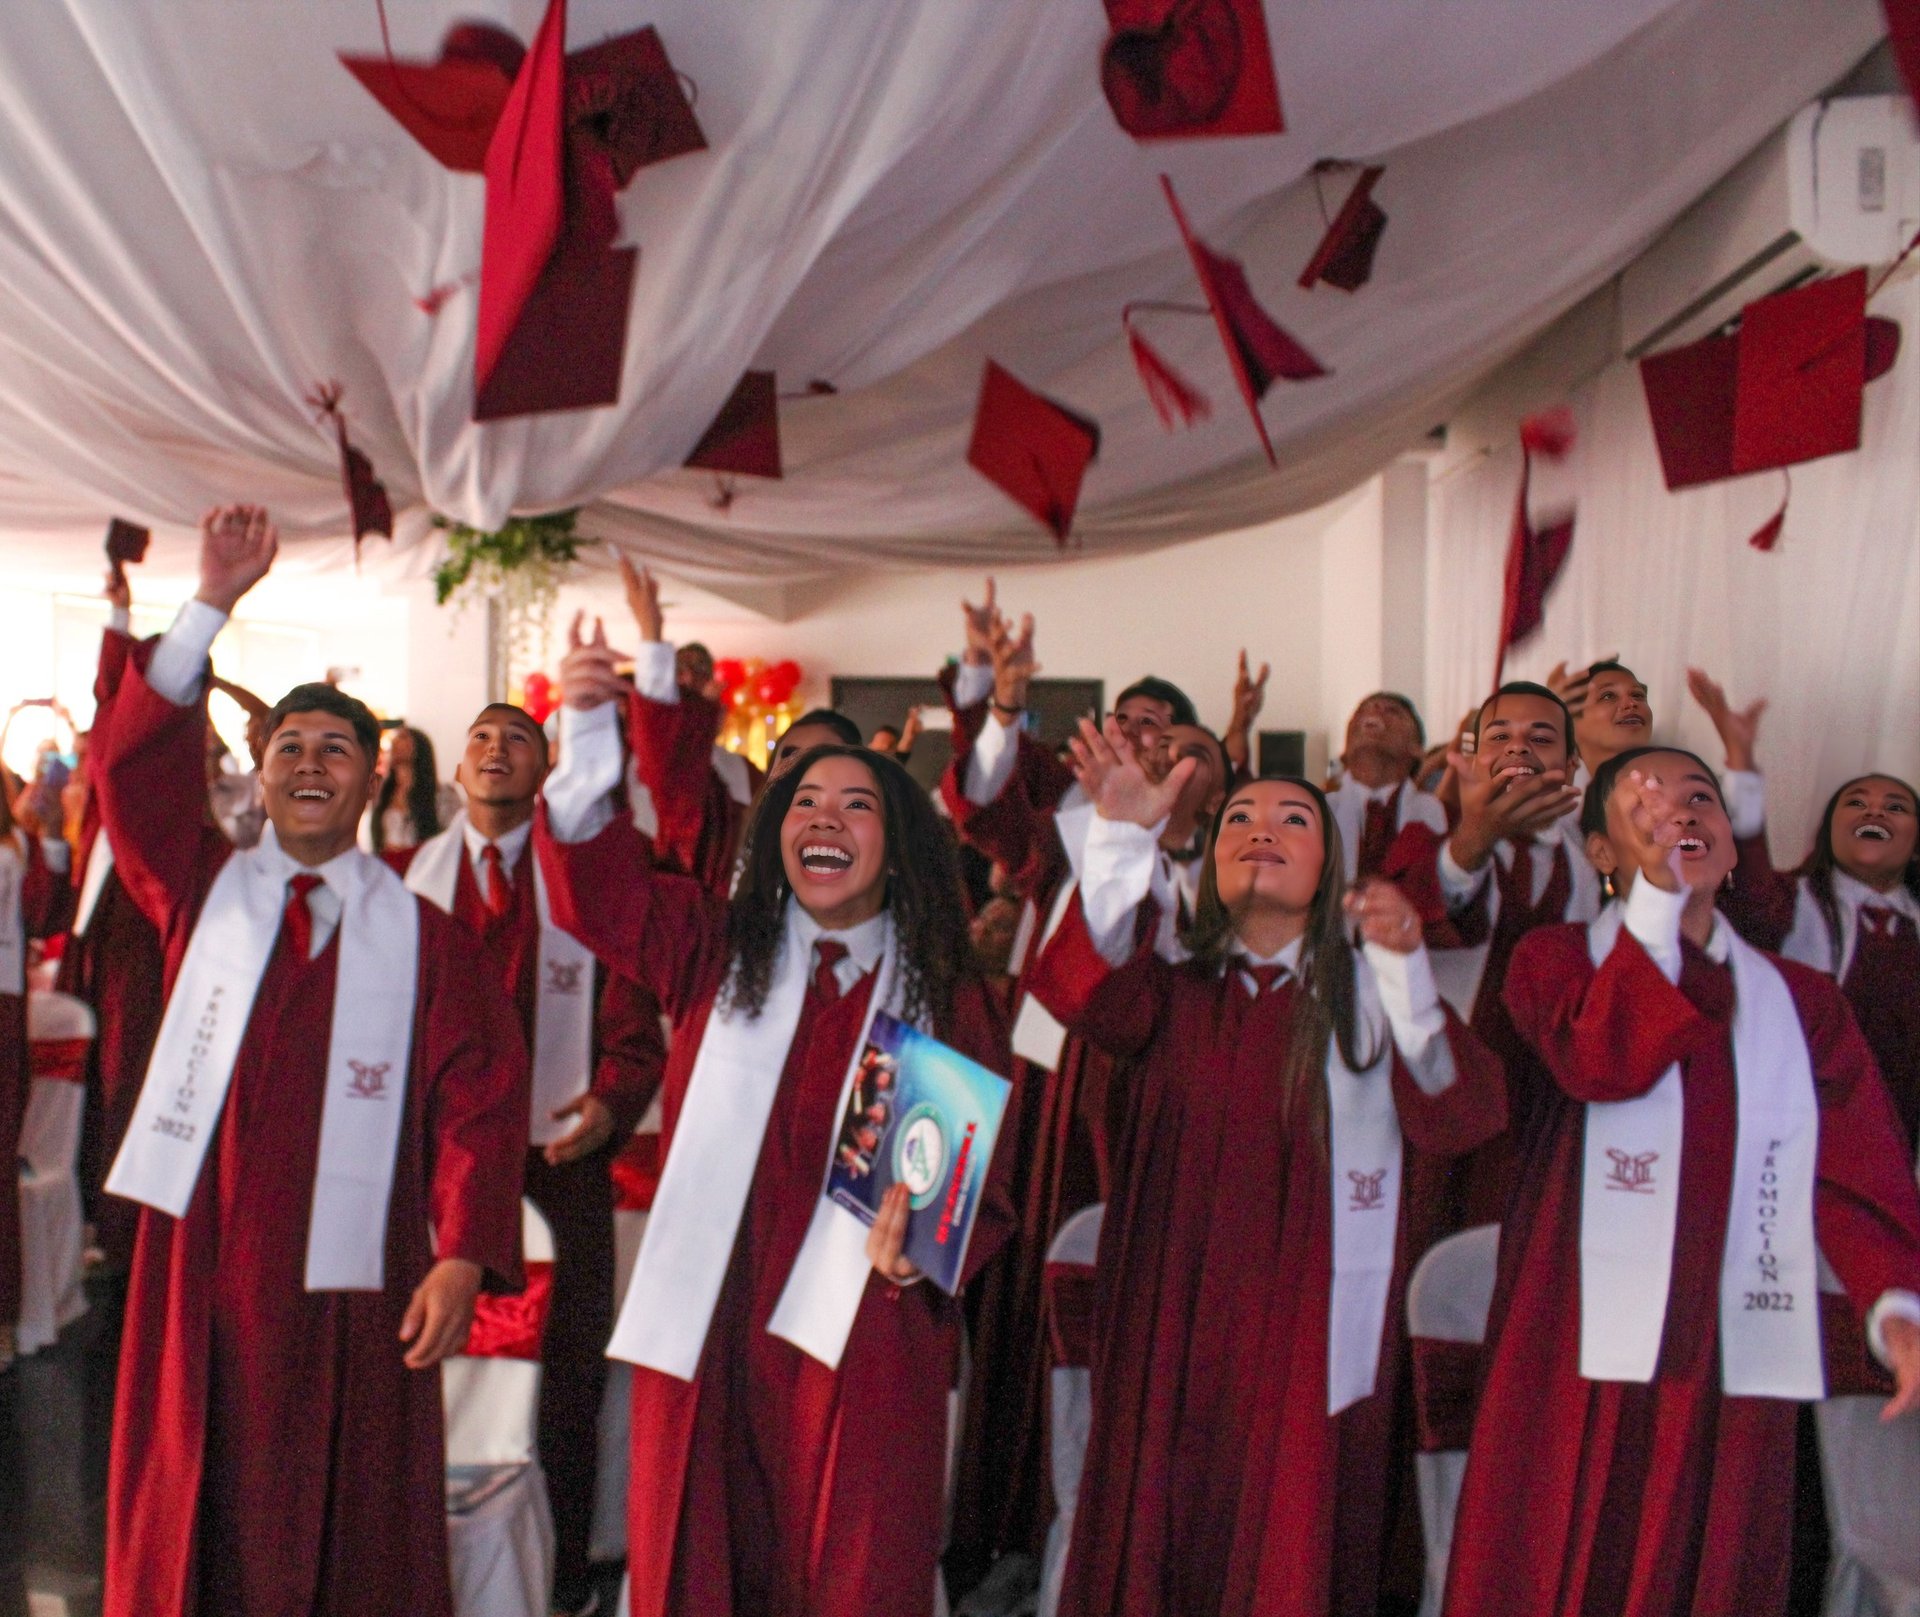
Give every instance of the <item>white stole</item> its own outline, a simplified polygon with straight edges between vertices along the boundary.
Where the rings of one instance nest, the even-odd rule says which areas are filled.
[[[699,1048],[608,1354],[686,1381],[694,1380],[747,1201],[779,1081],[802,1013],[811,972],[811,947],[802,935],[800,907],[789,899],[785,931],[765,1003],[756,1018],[716,1002]],[[872,1269],[866,1254],[867,1225],[824,1195],[826,1166],[806,1236],[767,1328],[830,1368],[837,1368]],[[842,1116],[875,1013],[900,1014],[896,931],[889,915],[880,965],[864,1023],[852,1053],[835,1118]]]
[[[574,1124],[552,1114],[590,1088],[593,1070],[594,958],[589,948],[553,924],[544,876],[529,842],[520,857],[532,861],[538,928],[538,949],[532,1061],[531,1144],[544,1145],[568,1135]],[[465,834],[468,818],[461,812],[444,831],[421,847],[408,867],[405,886],[446,913],[453,914],[461,863],[469,858]]]
[[[106,828],[103,824],[97,827],[89,852],[78,901],[72,932],[76,937],[85,935],[104,888],[106,880],[114,866],[114,854]]]
[[[1769,961],[1717,920],[1728,946],[1735,996],[1732,1034],[1738,1105],[1732,1200],[1718,1286],[1722,1390],[1727,1394],[1816,1401],[1826,1395],[1818,1310],[1818,1258],[1813,1215],[1820,1119],[1804,1032],[1785,980]],[[1643,1096],[1623,1102],[1586,1105],[1581,1218],[1581,1375],[1599,1381],[1651,1382],[1656,1371],[1670,1293],[1684,1131],[1682,1081],[1677,1063]],[[1589,953],[1597,968],[1617,945],[1625,910],[1616,903],[1588,927]]]
[[[388,1211],[406,1102],[418,970],[419,914],[416,901],[387,865],[355,850],[330,863],[328,878],[342,900],[320,1140],[305,1265],[307,1291],[383,1290]],[[281,929],[291,877],[303,869],[282,852],[270,828],[257,848],[233,853],[217,875],[189,941],[127,1134],[106,1189],[179,1218],[185,1216],[219,1120],[258,989]]]
[[[18,997],[26,992],[26,937],[22,906],[29,854],[25,835],[17,826],[0,838],[0,993]]]

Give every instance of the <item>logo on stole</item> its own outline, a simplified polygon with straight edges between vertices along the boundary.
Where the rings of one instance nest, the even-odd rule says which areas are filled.
[[[1659,1156],[1657,1151],[1634,1154],[1615,1148],[1606,1148],[1606,1154],[1612,1165],[1604,1182],[1605,1189],[1640,1194],[1654,1194],[1656,1189],[1652,1169]]]
[[[392,1064],[388,1062],[368,1064],[349,1058],[348,1063],[351,1073],[347,1092],[354,1098],[371,1099],[383,1099],[387,1093],[386,1078]]]
[[[1349,1170],[1348,1176],[1352,1184],[1352,1197],[1349,1210],[1354,1211],[1378,1210],[1385,1205],[1384,1192],[1384,1181],[1387,1170],[1383,1168],[1368,1173],[1357,1170]]]
[[[545,962],[549,976],[548,986],[551,992],[563,995],[577,994],[581,992],[582,964],[575,962],[566,962],[550,959]]]

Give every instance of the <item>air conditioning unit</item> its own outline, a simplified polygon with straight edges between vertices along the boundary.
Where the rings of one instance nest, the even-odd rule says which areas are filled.
[[[1619,279],[1622,347],[1628,359],[1694,340],[1720,329],[1748,303],[1839,269],[1892,263],[1920,230],[1920,134],[1907,96],[1837,97],[1808,105],[1684,214]]]

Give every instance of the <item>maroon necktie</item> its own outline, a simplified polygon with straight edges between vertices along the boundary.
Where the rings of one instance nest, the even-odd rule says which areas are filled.
[[[1252,985],[1250,991],[1253,998],[1258,999],[1273,990],[1275,986],[1291,975],[1290,967],[1276,964],[1260,965],[1242,962],[1238,967],[1244,978],[1251,979]]]
[[[316,889],[324,885],[323,879],[310,873],[293,876],[289,881],[290,893],[284,917],[284,928],[292,942],[297,960],[305,963],[312,954],[313,917],[309,905],[309,895]]]
[[[1868,936],[1896,940],[1912,935],[1912,923],[1901,913],[1887,906],[1864,904],[1859,909],[1863,938]]]
[[[511,890],[504,871],[502,854],[497,845],[487,842],[482,851],[482,861],[485,869],[484,900],[490,919],[497,921],[507,914],[511,901]]]
[[[1531,839],[1517,838],[1513,841],[1514,854],[1505,885],[1508,903],[1520,914],[1530,913],[1534,905],[1533,878],[1533,845]]]
[[[834,968],[848,953],[846,946],[838,942],[822,939],[815,944],[816,964],[812,980],[812,990],[824,1003],[836,1001],[843,995],[839,979]]]
[[[1370,801],[1366,804],[1364,821],[1357,854],[1357,877],[1366,877],[1378,874],[1384,866],[1395,835],[1395,820],[1400,788],[1384,799]]]

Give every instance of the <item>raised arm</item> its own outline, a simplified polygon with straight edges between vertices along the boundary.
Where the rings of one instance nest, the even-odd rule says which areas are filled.
[[[1767,702],[1761,698],[1743,709],[1734,709],[1721,686],[1700,669],[1688,669],[1688,689],[1713,723],[1725,752],[1724,794],[1735,837],[1737,861],[1730,886],[1720,897],[1719,906],[1742,936],[1762,949],[1777,950],[1793,928],[1798,886],[1793,874],[1773,867],[1765,825],[1764,780],[1758,770],[1755,753],[1757,733]]]
[[[1240,651],[1233,693],[1229,723],[1222,736],[1223,746],[1234,773],[1228,791],[1253,778],[1254,768],[1252,741],[1253,725],[1263,707],[1271,665],[1263,662],[1257,677],[1250,675],[1247,653],[1244,648]]]

